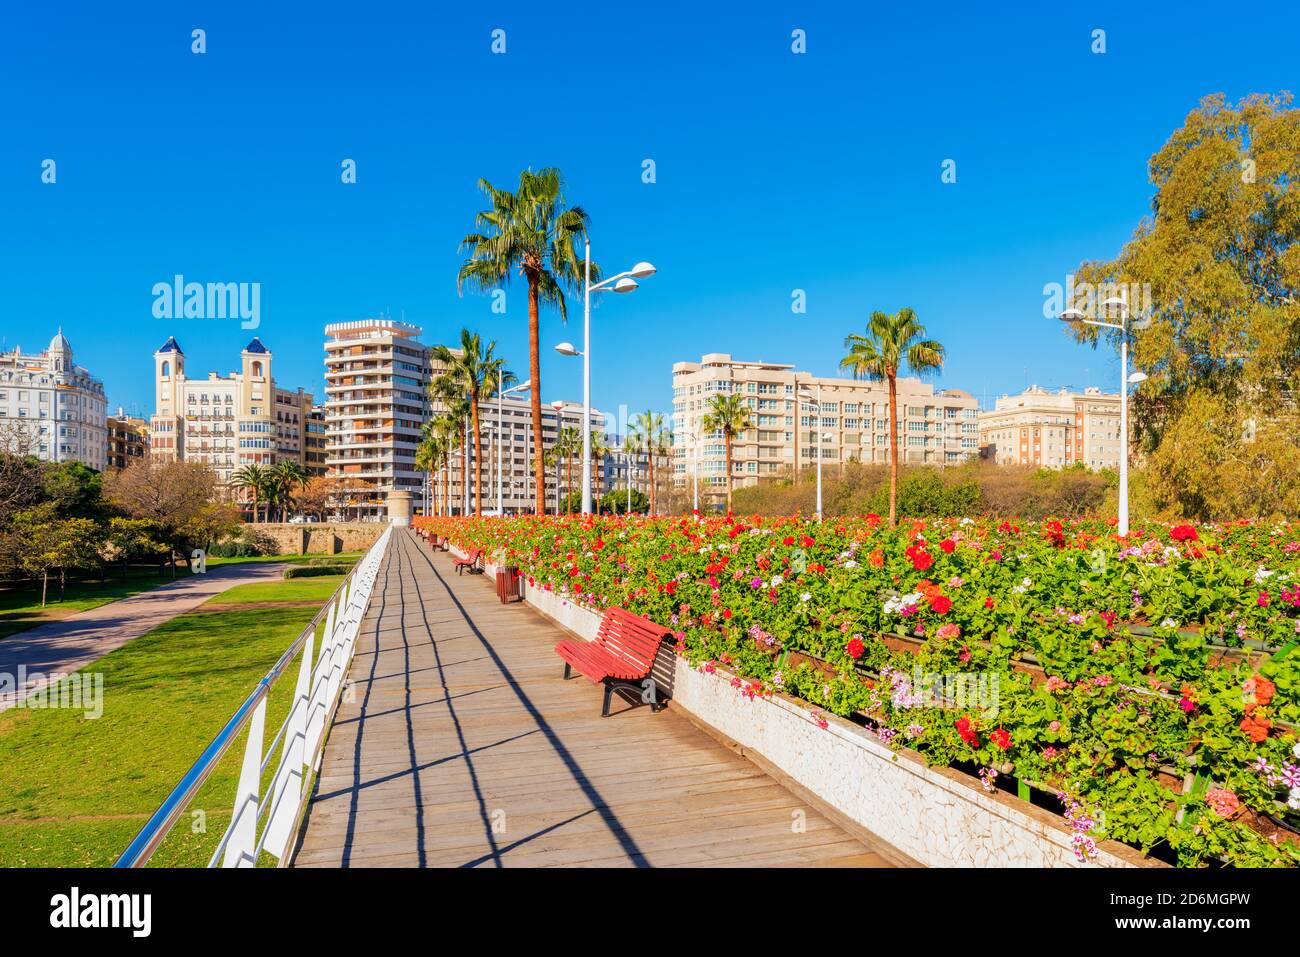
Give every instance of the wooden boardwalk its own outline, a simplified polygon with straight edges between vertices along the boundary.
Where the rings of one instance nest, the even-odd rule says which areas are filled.
[[[396,530],[362,628],[351,673],[356,695],[342,705],[329,738],[295,866],[809,866],[889,866],[887,858],[827,820],[741,756],[735,754],[671,709],[658,713],[617,701],[612,717],[600,718],[601,690],[581,677],[566,682],[552,645],[567,633],[526,605],[502,605],[486,576],[455,576],[447,554],[433,553],[410,532]],[[803,832],[791,825],[803,814]]]

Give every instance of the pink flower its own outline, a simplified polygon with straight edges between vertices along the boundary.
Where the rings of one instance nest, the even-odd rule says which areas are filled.
[[[1240,800],[1232,791],[1220,788],[1209,791],[1205,797],[1207,803],[1216,815],[1226,819],[1234,816],[1240,809]]]
[[[1049,730],[1054,733],[1060,731],[1060,723],[1058,720],[1054,720],[1048,724]]]

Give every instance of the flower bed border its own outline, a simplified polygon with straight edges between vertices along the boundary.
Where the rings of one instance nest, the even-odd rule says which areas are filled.
[[[748,701],[731,686],[732,675],[720,668],[709,674],[691,669],[685,660],[674,656],[671,705],[695,724],[787,785],[798,795],[852,830],[860,829],[921,864],[932,866],[1054,866],[1163,867],[1168,866],[1116,841],[1099,841],[1095,858],[1081,866],[1072,849],[1070,829],[1059,816],[1001,791],[986,792],[974,778],[955,769],[929,765],[914,751],[886,747],[870,731],[835,715],[818,711],[805,702],[779,693]],[[529,587],[525,578],[521,583],[524,601],[574,634],[590,641],[599,627],[600,614],[545,588]],[[485,573],[494,575],[500,566],[485,558]],[[452,544],[454,554],[465,554]]]

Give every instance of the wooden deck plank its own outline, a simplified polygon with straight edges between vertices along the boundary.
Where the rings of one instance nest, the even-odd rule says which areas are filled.
[[[524,605],[502,605],[484,576],[455,576],[447,555],[432,552],[409,531],[396,530],[363,623],[349,677],[352,684],[330,734],[294,866],[890,866],[891,848],[845,832],[756,767],[700,731],[681,715],[636,707],[600,718],[601,689],[581,677],[566,681],[552,646],[567,633]]]

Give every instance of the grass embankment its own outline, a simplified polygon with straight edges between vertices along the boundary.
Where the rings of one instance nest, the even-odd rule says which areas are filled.
[[[40,607],[40,585],[0,589],[0,639],[21,631],[110,603],[171,582],[170,571],[160,575],[156,566],[132,566],[124,579],[118,570],[106,569],[106,578],[69,582],[62,601],[58,600],[57,582],[50,583],[46,608]],[[319,554],[303,555],[260,556],[251,558],[208,558],[208,568],[250,562],[275,562],[293,564],[307,564],[314,560],[329,558],[350,564],[360,557],[360,552],[329,556]],[[177,580],[189,576],[190,572],[182,564],[177,567]]]
[[[148,633],[88,666],[81,674],[103,674],[103,715],[89,720],[82,711],[12,709],[0,714],[0,866],[103,866],[111,864],[240,703],[342,581],[342,575],[237,586]],[[228,823],[245,742],[241,735],[153,859],[155,865],[204,866]],[[267,745],[287,713],[298,669],[296,661],[274,689],[268,708],[265,733]]]

